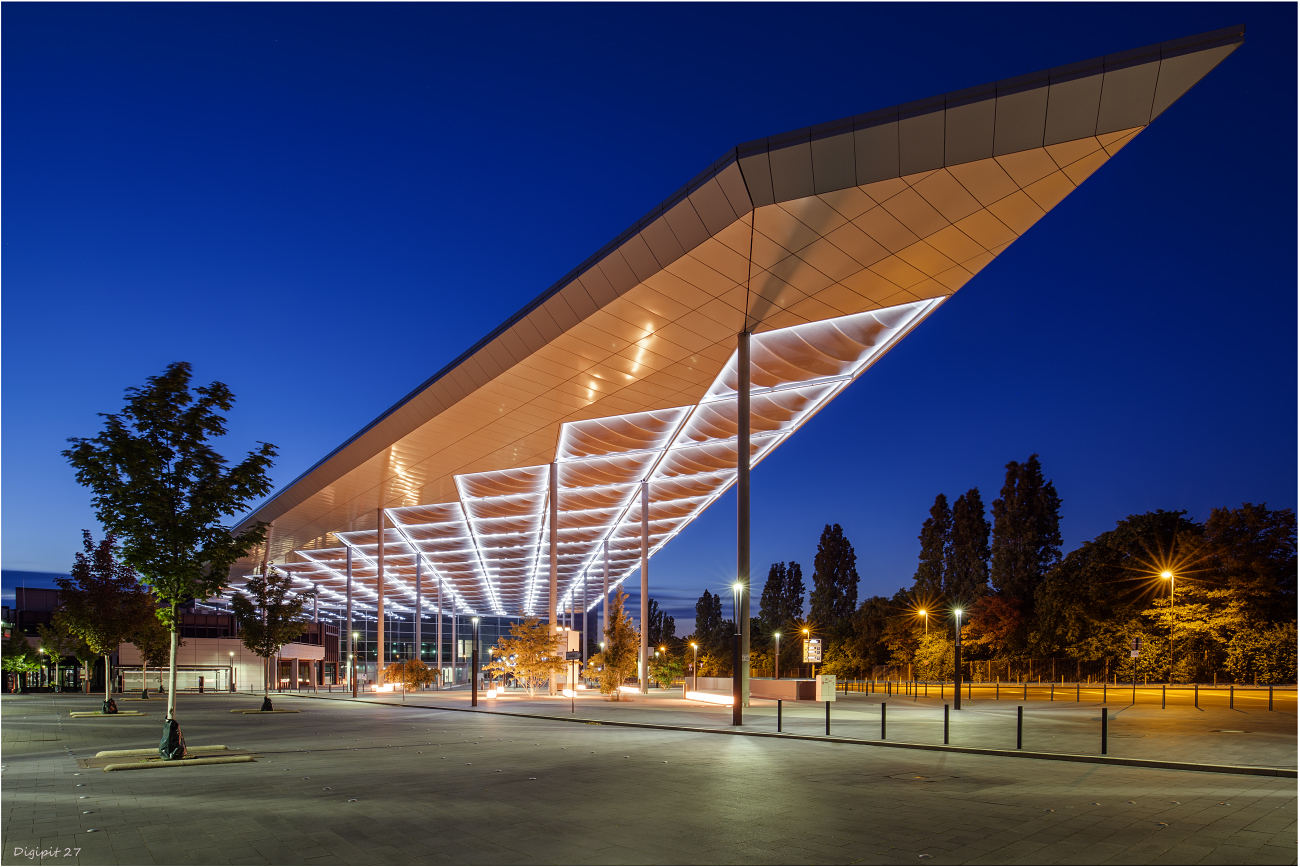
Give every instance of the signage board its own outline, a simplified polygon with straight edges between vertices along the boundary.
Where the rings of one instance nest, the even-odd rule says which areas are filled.
[[[1140,637],[1136,637],[1131,639],[1131,650],[1136,652],[1141,650],[1142,641]]]
[[[581,660],[581,651],[566,651],[565,659],[570,661],[575,660]]]
[[[803,640],[803,657],[802,661],[805,663],[818,663],[822,662],[822,644],[821,639],[811,638]]]
[[[816,683],[816,696],[815,700],[819,702],[827,702],[836,700],[836,675],[817,675],[815,679]]]
[[[1130,657],[1133,658],[1137,658],[1140,656],[1140,652],[1138,650],[1134,650],[1130,652]]]

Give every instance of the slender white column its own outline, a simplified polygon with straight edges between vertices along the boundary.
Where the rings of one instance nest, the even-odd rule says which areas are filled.
[[[459,650],[458,644],[457,615],[453,604],[453,611],[451,617],[451,666],[453,670],[453,674],[452,681],[453,685],[459,683],[458,674]]]
[[[549,483],[549,597],[548,608],[550,635],[556,635],[558,631],[557,616],[558,556],[558,465],[554,462],[550,463]],[[556,694],[556,676],[552,675],[549,681],[548,694]]]
[[[603,641],[605,632],[608,628],[609,604],[609,544],[607,538],[603,543],[603,580],[602,584],[603,594],[603,607],[601,623],[601,641]]]
[[[741,584],[738,616],[740,631],[740,670],[734,674],[739,680],[740,707],[749,706],[750,612],[750,593],[751,573],[750,552],[750,383],[751,375],[750,352],[750,335],[747,331],[739,333],[737,342],[738,378],[737,408],[738,412],[737,469],[737,542],[737,581]]]
[[[421,628],[422,612],[421,584],[422,576],[422,559],[417,548],[416,554],[415,597],[415,617],[414,628],[415,660],[422,660]]]
[[[355,674],[355,648],[353,638],[352,561],[352,550],[349,544],[346,549],[346,645],[348,654],[344,661],[346,665],[350,661],[349,667],[347,671],[349,686]]]
[[[437,688],[441,689],[443,682],[443,653],[442,649],[443,643],[443,600],[442,579],[440,578],[437,585],[437,615],[436,638],[437,645],[436,656],[436,665],[439,670],[438,675]]]
[[[642,519],[641,548],[640,639],[640,690],[642,694],[648,694],[648,627],[648,581],[649,559],[648,543],[649,529],[649,511],[648,482],[644,481],[641,484],[641,515]]]
[[[384,511],[381,506],[377,511],[377,528],[378,542],[377,565],[377,668],[375,681],[376,685],[382,685],[385,660],[385,551],[384,543],[385,529]]]

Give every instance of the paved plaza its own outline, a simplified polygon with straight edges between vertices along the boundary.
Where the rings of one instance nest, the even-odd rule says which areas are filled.
[[[464,693],[423,693],[381,702],[354,702],[336,693],[317,697],[276,696],[277,706],[302,713],[243,716],[229,710],[258,704],[251,695],[182,695],[180,717],[191,746],[218,744],[256,751],[257,762],[106,773],[78,765],[99,750],[147,747],[157,743],[163,702],[122,702],[123,708],[147,708],[148,717],[72,719],[69,711],[94,709],[97,701],[79,696],[4,696],[3,863],[174,864],[670,863],[993,864],[1117,863],[1295,864],[1296,779],[1130,767],[876,747],[869,745],[589,724],[416,706],[467,702]],[[1214,743],[1262,766],[1288,751],[1294,767],[1294,712],[1208,710],[1200,731],[1180,714],[1167,723],[1184,754]],[[622,705],[582,699],[579,716],[639,714],[665,723],[707,712],[722,729],[726,709],[675,710],[666,697]],[[1003,731],[1007,708],[979,709],[977,701],[953,732]],[[842,726],[869,726],[880,696],[837,702],[835,714],[862,714]],[[1126,711],[1117,710],[1116,733],[1142,734],[1143,747],[1162,740],[1159,722],[1124,723]],[[513,712],[555,712],[561,701],[508,698],[493,707]],[[898,737],[930,735],[920,701],[910,723],[899,701]],[[805,706],[788,716],[790,729],[818,735],[818,709]],[[1041,702],[1025,709],[1028,719],[1052,712],[1099,717],[1097,708],[1050,709]],[[1046,729],[1026,738],[1026,748],[1047,749],[1033,739],[1050,737]],[[749,719],[759,729],[763,708],[752,708]],[[1270,740],[1225,740],[1267,733]],[[36,857],[57,847],[58,857]]]

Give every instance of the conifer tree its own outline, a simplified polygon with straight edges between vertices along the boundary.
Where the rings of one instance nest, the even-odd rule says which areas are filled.
[[[785,623],[785,600],[787,576],[787,567],[785,562],[771,563],[768,576],[763,588],[760,599],[759,618],[767,631],[778,629]]]
[[[918,539],[921,544],[918,567],[914,577],[913,595],[918,599],[936,600],[942,596],[945,588],[945,567],[950,555],[953,516],[945,494],[941,493],[936,496],[928,518],[924,522]]]
[[[1028,612],[1032,605],[1036,590],[1046,573],[1061,560],[1060,508],[1061,502],[1052,482],[1044,480],[1038,454],[1033,454],[1023,465],[1013,461],[1006,465],[1007,471],[1000,498],[993,502],[993,515],[991,580],[995,589],[1014,600]]]
[[[856,567],[856,554],[839,524],[825,525],[814,561],[813,590],[810,597],[810,617],[820,630],[831,636],[837,636],[851,628],[851,619],[856,609],[859,577]]]
[[[978,488],[973,488],[956,499],[953,506],[951,542],[944,571],[944,591],[949,600],[968,606],[988,592],[988,571],[990,527]]]
[[[803,618],[805,588],[800,564],[795,561],[790,561],[787,568],[782,597],[782,609],[785,623],[800,622]]]

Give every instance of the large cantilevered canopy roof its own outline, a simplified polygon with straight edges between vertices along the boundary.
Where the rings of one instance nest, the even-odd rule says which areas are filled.
[[[649,549],[658,550],[735,482],[737,453],[737,333],[752,332],[751,461],[758,462],[971,279],[1243,42],[1244,28],[1234,27],[972,88],[779,135],[737,147],[247,517],[273,524],[269,549],[237,565],[231,581],[238,586],[264,557],[341,603],[347,551],[351,549],[355,600],[364,608],[376,595],[380,508],[384,510],[384,588],[390,609],[413,610],[417,564],[428,588],[440,587],[448,610],[504,615],[546,614],[550,566],[551,464],[554,468],[560,600],[590,598],[583,576],[600,578],[608,549],[611,584],[627,578],[640,564],[643,500],[648,507]]]

